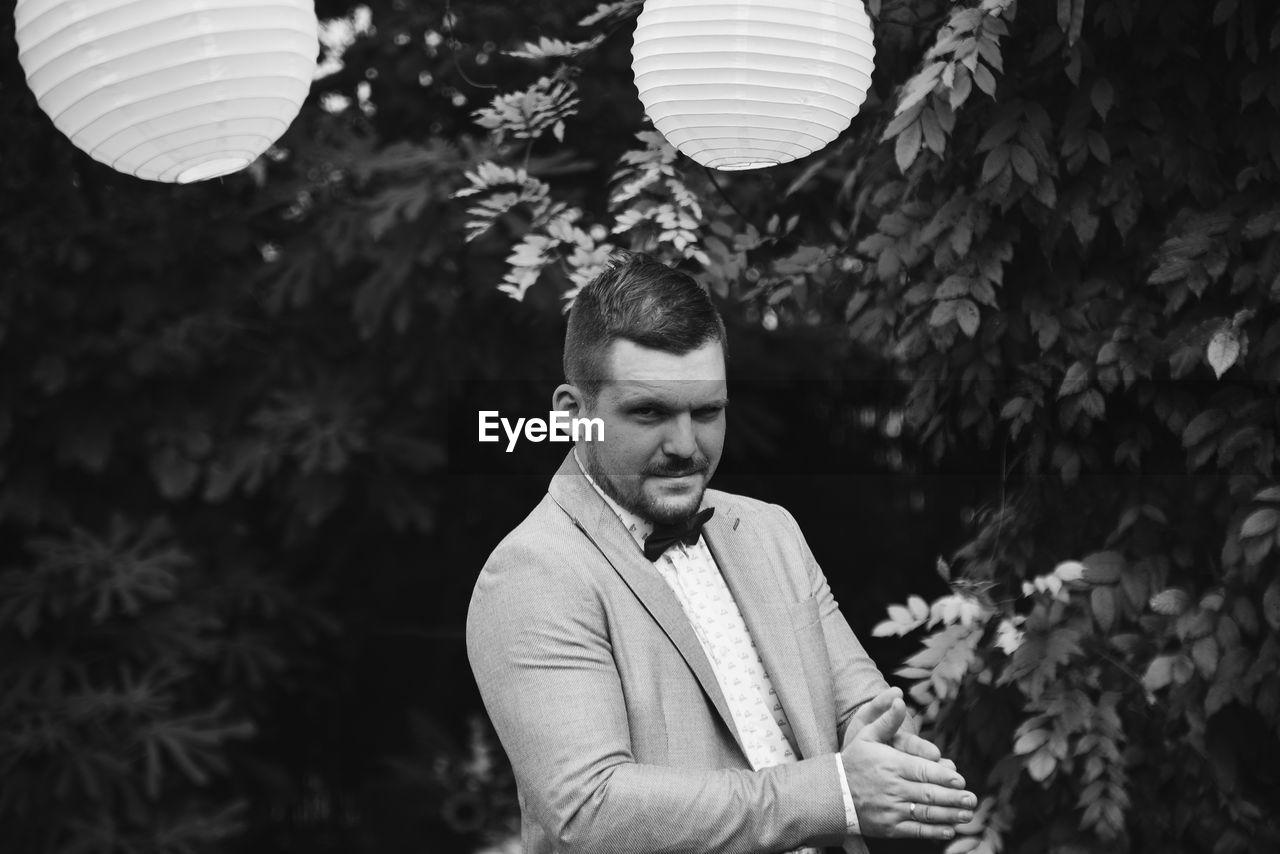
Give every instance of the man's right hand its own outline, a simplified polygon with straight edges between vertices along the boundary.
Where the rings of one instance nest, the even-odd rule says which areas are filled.
[[[949,761],[937,761],[897,749],[893,745],[906,715],[906,707],[900,696],[893,696],[887,707],[878,717],[862,726],[841,752],[862,835],[866,836],[947,839],[954,838],[955,827],[971,820],[977,797],[964,789],[964,781]]]

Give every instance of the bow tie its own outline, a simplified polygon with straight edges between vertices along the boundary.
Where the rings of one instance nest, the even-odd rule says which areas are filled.
[[[692,545],[698,541],[703,525],[713,516],[714,508],[707,508],[682,522],[666,525],[655,525],[653,530],[644,540],[644,556],[651,561],[655,561],[671,546],[681,541],[686,545]]]

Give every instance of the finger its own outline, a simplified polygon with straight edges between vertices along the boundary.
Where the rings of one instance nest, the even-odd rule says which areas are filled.
[[[906,718],[906,707],[901,699],[896,698],[891,701],[890,708],[861,730],[858,734],[859,738],[876,742],[887,745],[891,745],[894,736]]]
[[[901,699],[903,695],[901,689],[896,687],[886,688],[864,705],[860,711],[864,711],[868,723],[890,709],[895,699]]]
[[[869,701],[864,704],[855,712],[853,720],[856,727],[855,732],[873,721],[889,709],[893,701],[902,696],[902,691],[894,686],[886,689]]]
[[[943,824],[953,826],[965,824],[973,819],[973,813],[969,809],[940,806],[935,804],[925,804],[915,803],[913,808],[908,810],[908,819],[923,824]]]
[[[906,753],[928,760],[936,762],[940,761],[942,757],[940,749],[930,741],[919,736],[906,733],[899,732],[895,741],[894,746]],[[950,769],[954,771],[954,766]]]
[[[939,763],[951,771],[956,771],[957,766],[955,764],[952,760],[946,758],[942,758]]]
[[[913,818],[918,820],[922,814],[922,810],[927,807],[931,816],[937,809],[947,809],[961,811],[970,811],[976,808],[977,800],[973,793],[961,789],[925,784],[908,791],[908,810],[910,802],[917,804]],[[961,819],[956,823],[961,823],[970,819]]]
[[[911,821],[906,821],[897,825],[891,835],[902,838],[914,838],[934,840],[948,840],[954,838],[955,832],[953,828],[947,825],[929,824]]]
[[[949,768],[941,762],[935,762],[913,756],[908,767],[903,769],[903,777],[913,782],[930,784],[958,789],[964,787],[965,782],[962,776],[955,771],[954,767]]]

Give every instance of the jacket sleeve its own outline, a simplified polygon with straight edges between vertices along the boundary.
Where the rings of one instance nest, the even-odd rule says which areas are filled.
[[[796,541],[796,547],[804,560],[812,595],[817,598],[833,676],[833,692],[836,705],[838,742],[843,746],[855,734],[848,731],[850,719],[861,706],[889,687],[880,670],[864,649],[841,612],[824,575],[793,516],[785,508],[777,507],[785,517],[787,526]],[[913,718],[909,715],[903,727],[913,734],[917,731]]]
[[[845,828],[843,805],[829,755],[761,770],[689,770],[636,763],[632,753],[622,681],[615,665],[605,605],[588,580],[567,567],[549,567],[545,557],[517,546],[491,558],[475,587],[467,622],[467,653],[487,710],[511,762],[526,810],[566,854],[693,852],[744,854],[784,851],[805,845],[840,844]]]

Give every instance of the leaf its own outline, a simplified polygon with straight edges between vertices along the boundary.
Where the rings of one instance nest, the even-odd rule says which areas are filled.
[[[913,619],[920,621],[926,620],[929,615],[929,608],[924,599],[917,595],[911,595],[907,602],[907,606]]]
[[[1218,644],[1212,636],[1199,638],[1192,646],[1191,655],[1194,662],[1202,677],[1208,680],[1212,678],[1218,666],[1220,654]]]
[[[907,81],[903,87],[903,94],[895,112],[895,116],[904,113],[913,107],[921,103],[934,89],[946,63],[940,62],[933,62],[924,68],[916,75]]]
[[[1032,753],[1038,749],[1048,741],[1050,733],[1046,730],[1037,728],[1029,731],[1020,736],[1015,742],[1013,749],[1015,754],[1020,755],[1026,755]]]
[[[1099,224],[1099,218],[1094,214],[1085,200],[1079,197],[1070,209],[1070,221],[1073,229],[1082,246],[1088,246],[1096,235]]]
[[[985,159],[982,167],[981,178],[983,184],[991,184],[1008,168],[1011,154],[1011,145],[1000,145],[992,150]]]
[[[579,101],[576,85],[570,81],[547,76],[540,79],[524,90],[495,96],[489,106],[473,111],[474,122],[492,131],[495,138],[500,141],[508,134],[520,139],[536,139],[567,117],[577,114]]]
[[[1175,634],[1185,641],[1206,636],[1213,632],[1216,619],[1212,612],[1197,608],[1192,610],[1189,605],[1188,608],[1175,623]]]
[[[891,620],[886,620],[878,623],[872,628],[872,637],[884,637],[901,634],[899,624]]]
[[[956,69],[955,83],[951,88],[948,100],[948,104],[953,110],[957,109],[966,102],[972,90],[972,78],[967,69],[961,66]]]
[[[1232,681],[1224,680],[1218,680],[1213,683],[1206,695],[1205,702],[1205,715],[1210,718],[1235,697],[1235,687]]]
[[[1143,684],[1148,692],[1155,692],[1169,685],[1172,680],[1172,674],[1173,656],[1167,655],[1161,655],[1153,659],[1143,677]]]
[[[1280,630],[1280,577],[1276,577],[1268,587],[1262,596],[1262,610],[1264,618],[1273,630]]]
[[[1255,496],[1256,501],[1270,502],[1280,504],[1280,486],[1272,486],[1259,491]]]
[[[604,41],[604,34],[597,34],[587,41],[581,42],[566,42],[562,40],[542,36],[537,43],[526,42],[518,49],[502,52],[511,57],[530,59],[544,59],[549,58],[572,57],[595,48]]]
[[[1093,588],[1090,595],[1090,603],[1092,612],[1101,630],[1105,633],[1109,633],[1115,624],[1115,591],[1108,587],[1099,586]]]
[[[1033,698],[1041,696],[1057,676],[1059,667],[1069,662],[1072,657],[1082,652],[1080,642],[1082,630],[1061,624],[1045,634],[1041,632],[1027,632],[1023,635],[1021,645],[1015,650],[1004,676],[1004,680],[1016,680],[1023,691]]]
[[[1005,403],[1000,412],[1000,418],[1003,420],[1011,420],[1020,416],[1031,404],[1027,398],[1019,397],[1015,397]]]
[[[909,125],[897,138],[895,145],[895,158],[900,170],[905,173],[915,160],[920,151],[922,139],[922,130],[920,122],[916,121]]]
[[[1078,561],[1063,561],[1054,568],[1053,574],[1066,583],[1072,583],[1082,581],[1085,569],[1084,564]]]
[[[1120,580],[1125,564],[1123,555],[1115,551],[1101,551],[1086,556],[1080,561],[1086,566],[1083,575],[1084,580],[1092,584],[1113,584]]]
[[[1066,374],[1057,394],[1058,398],[1067,397],[1079,393],[1087,387],[1089,379],[1089,368],[1084,362],[1076,361],[1071,365]]]
[[[980,311],[975,303],[968,299],[957,300],[955,312],[956,322],[964,333],[971,338],[976,334],[980,321]]]
[[[971,279],[958,274],[952,274],[942,282],[934,293],[934,299],[939,300],[949,300],[968,296],[971,289]]]
[[[1091,102],[1098,115],[1105,120],[1114,103],[1114,90],[1110,82],[1105,78],[1100,78],[1095,81],[1090,93]]]
[[[1243,633],[1252,636],[1256,636],[1260,628],[1257,613],[1252,602],[1248,598],[1240,597],[1233,600],[1231,610],[1231,615]]]
[[[1185,613],[1191,605],[1191,598],[1187,591],[1180,588],[1169,588],[1153,595],[1149,601],[1150,608],[1157,613],[1168,616],[1176,616]]]
[[[997,83],[995,78],[989,69],[984,65],[980,63],[973,70],[973,78],[979,89],[991,97],[995,97]]]
[[[1044,782],[1055,771],[1056,761],[1052,754],[1043,749],[1032,755],[1026,765],[1029,775],[1038,782]]]
[[[1214,9],[1212,18],[1212,22],[1216,27],[1228,23],[1236,13],[1239,4],[1237,0],[1219,0]]]
[[[1160,263],[1148,278],[1148,284],[1168,284],[1186,279],[1193,268],[1193,260],[1180,256],[1162,257]]]
[[[923,110],[923,104],[920,104],[910,110],[895,116],[889,123],[881,137],[883,141],[898,137],[907,127],[918,120]]]
[[[578,27],[589,27],[611,18],[619,20],[634,16],[640,12],[643,0],[618,0],[618,2],[597,4],[596,10],[578,21]]]
[[[1020,146],[1012,146],[1010,158],[1015,172],[1026,184],[1033,186],[1037,183],[1037,168],[1034,159],[1028,150]]]
[[[989,849],[984,848],[984,843],[982,839],[976,836],[970,835],[968,836],[961,836],[953,840],[944,850],[943,854],[985,854]]]
[[[1080,39],[1082,33],[1086,0],[1071,0],[1072,6],[1070,18],[1070,24],[1067,31],[1068,39],[1068,45],[1074,46],[1076,42]]]
[[[1046,351],[1055,344],[1061,331],[1061,323],[1057,316],[1048,312],[1032,310],[1029,316],[1029,322],[1037,337],[1037,341],[1041,349]]]
[[[1109,165],[1111,162],[1110,147],[1106,139],[1102,134],[1095,131],[1090,131],[1087,136],[1088,147],[1094,158],[1104,165]]]
[[[163,496],[175,500],[183,498],[192,491],[201,472],[201,467],[187,458],[172,446],[166,446],[153,456],[150,461],[152,473]]]
[[[1211,339],[1207,347],[1206,356],[1217,377],[1221,378],[1224,373],[1235,364],[1241,352],[1241,343],[1233,330],[1229,328],[1218,329]]]
[[[1272,508],[1263,508],[1255,511],[1247,517],[1241,527],[1241,536],[1248,538],[1270,536],[1280,525],[1280,510]]]
[[[1074,0],[1057,0],[1057,22],[1059,27],[1064,33],[1069,30],[1073,8],[1073,4]]]
[[[1105,414],[1105,400],[1100,392],[1096,389],[1088,389],[1080,398],[1081,407],[1088,415],[1095,419],[1102,419]]]
[[[956,300],[944,300],[936,303],[930,315],[929,324],[931,327],[938,328],[944,326],[954,318],[956,313]]]
[[[940,156],[944,154],[946,145],[946,135],[935,111],[930,109],[925,109],[921,115],[921,123],[923,131],[925,145],[936,154]]]
[[[1226,425],[1228,418],[1226,413],[1218,409],[1212,409],[1201,413],[1188,424],[1183,433],[1183,446],[1189,449],[1202,443],[1206,438]]]

